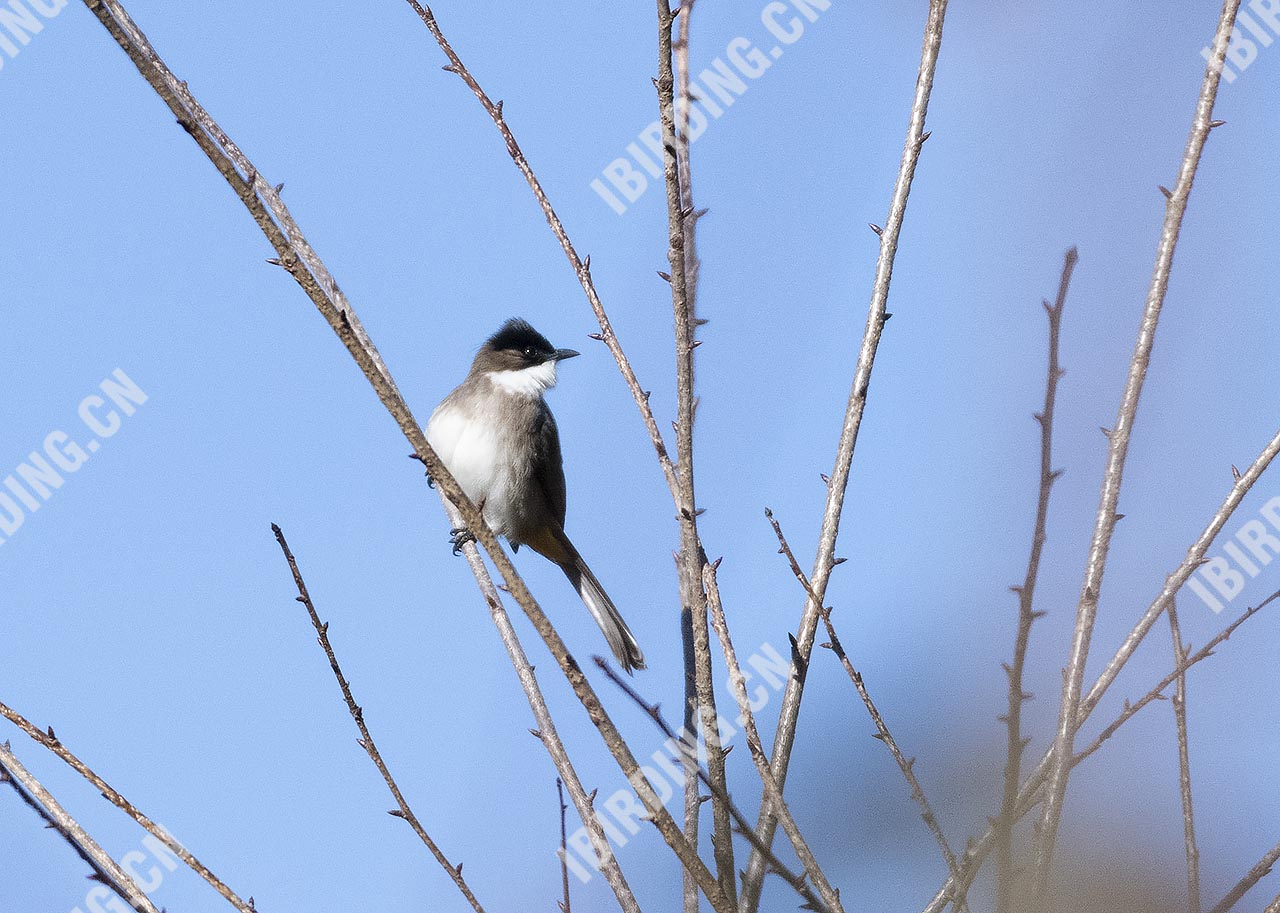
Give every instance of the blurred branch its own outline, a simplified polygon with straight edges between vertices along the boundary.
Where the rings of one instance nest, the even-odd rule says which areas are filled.
[[[677,476],[649,402],[649,393],[642,388],[618,340],[594,286],[590,271],[590,257],[580,258],[534,171],[505,120],[502,101],[493,102],[463,63],[442,32],[430,8],[414,0],[406,0],[428,29],[450,62],[444,69],[459,76],[478,99],[504,139],[508,153],[528,184],[541,208],[551,230],[559,242],[575,273],[601,328],[598,338],[609,348],[640,412],[677,508],[681,507],[681,496]]]
[[[763,846],[752,830],[749,822],[727,794],[720,792],[738,830],[757,851],[765,855],[768,868],[784,879],[806,902],[802,909],[818,911],[818,913],[838,913],[827,908],[806,881],[808,874],[798,875],[787,868],[769,848]],[[680,746],[681,750],[694,757],[698,776],[713,794],[719,793],[719,788],[696,760],[697,746],[680,738],[663,719],[659,705],[648,703],[631,684],[622,678],[603,657],[595,656],[595,663],[611,681],[645,712],[671,743]]]
[[[692,328],[699,326],[696,303],[700,263],[696,250],[696,225],[700,214],[694,211],[688,121],[691,106],[689,52],[692,16],[696,0],[681,0],[678,12],[678,37],[673,46],[676,87],[676,133],[675,154],[684,232],[684,287],[687,325]],[[705,568],[705,556],[700,547],[695,553],[682,538],[682,548],[676,562],[681,584],[682,600],[681,625],[685,671],[684,678],[686,710],[684,717],[685,730],[690,733],[698,732],[698,716],[707,705],[701,697],[708,696],[714,701],[709,643],[704,606],[695,629],[694,605],[704,603],[691,584],[690,557],[696,553]],[[698,846],[702,800],[697,772],[686,764],[684,832],[691,845]],[[683,913],[698,913],[699,899],[696,885],[687,870],[683,874]],[[729,845],[727,861],[715,856],[722,884],[726,861],[731,895],[737,894]],[[724,807],[718,801],[713,808],[720,834],[726,834]],[[716,748],[720,749],[717,729],[714,734]],[[697,414],[695,400],[690,421]],[[718,763],[723,777],[723,756]],[[704,720],[703,731],[712,731]],[[708,744],[708,759],[714,756]],[[697,329],[689,329],[690,339]]]
[[[0,715],[9,720],[36,742],[53,753],[95,787],[105,798],[123,811],[150,833],[216,890],[225,900],[242,913],[256,913],[252,901],[245,902],[202,863],[190,853],[160,826],[133,805],[68,749],[56,736],[51,726],[45,733],[41,731],[22,715],[5,704],[0,702]]]
[[[571,913],[571,905],[570,888],[567,858],[567,833],[566,814],[568,806],[564,803],[563,784],[561,779],[557,778],[556,783],[560,816],[560,842],[559,853],[561,864],[561,872],[563,899],[558,905],[562,913]]]
[[[694,474],[693,429],[695,418],[694,385],[694,324],[687,275],[686,222],[694,213],[685,211],[680,175],[689,171],[686,139],[684,168],[678,160],[682,140],[676,135],[672,35],[675,18],[667,0],[657,0],[658,36],[658,76],[656,82],[659,102],[668,221],[668,247],[669,279],[674,317],[677,395],[676,445],[677,453],[676,472],[680,495],[677,506],[680,531],[680,586],[682,601],[691,614],[696,695],[710,778],[717,787],[712,796],[713,829],[712,848],[721,889],[732,905],[737,906],[737,879],[730,816],[724,796],[728,794],[725,758],[719,735],[703,573],[706,558],[698,532]]]
[[[810,881],[814,884],[826,905],[834,913],[843,913],[838,891],[831,886],[804,838],[772,774],[758,731],[746,687],[746,679],[737,658],[722,605],[717,578],[720,559],[704,566],[703,573],[713,625],[721,646],[729,673],[731,687],[738,705],[740,718],[745,728],[747,745],[760,777],[766,802],[778,818]]]
[[[1007,730],[1007,748],[1001,811],[997,821],[997,913],[1010,913],[1014,874],[1012,843],[1014,815],[1022,769],[1022,756],[1028,740],[1023,737],[1021,728],[1022,704],[1031,697],[1023,690],[1024,670],[1031,626],[1041,614],[1033,610],[1034,596],[1043,549],[1047,536],[1047,518],[1052,487],[1062,473],[1052,468],[1052,445],[1057,386],[1064,373],[1059,364],[1059,353],[1062,317],[1072,274],[1078,260],[1078,250],[1073,246],[1065,253],[1055,305],[1043,302],[1049,325],[1048,364],[1043,408],[1035,416],[1041,435],[1039,492],[1031,548],[1023,584],[1012,588],[1018,597],[1018,623],[1012,664],[1004,666],[1008,681],[1007,709],[1004,718]]]
[[[469,904],[476,913],[484,913],[484,909],[474,895],[462,875],[462,863],[452,864],[428,834],[411,808],[382,757],[365,723],[363,710],[355,701],[348,681],[343,674],[328,636],[328,623],[322,622],[312,601],[295,559],[279,526],[273,523],[272,530],[287,562],[299,594],[297,600],[304,605],[339,686],[348,709],[360,733],[359,743],[379,771],[399,808],[390,813],[406,821],[439,864],[448,874]]]
[[[795,650],[801,667],[809,662],[829,575],[836,563],[834,553],[854,452],[865,406],[872,369],[884,326],[889,318],[887,303],[895,258],[912,182],[922,147],[929,135],[923,131],[940,48],[947,0],[930,0],[918,73],[911,107],[910,118],[886,225],[877,230],[880,245],[871,300],[830,480],[811,580],[815,598],[808,598],[801,617]],[[799,669],[788,680],[782,700],[771,758],[772,773],[780,789],[784,789],[796,733],[805,677]],[[763,859],[759,852],[752,853],[743,878],[742,913],[758,913],[764,874]],[[778,821],[763,806],[755,830],[763,845],[771,846]]]
[[[1264,877],[1269,874],[1273,866],[1280,858],[1280,844],[1277,844],[1260,859],[1223,898],[1220,902],[1213,907],[1210,913],[1226,913],[1255,885]],[[1268,912],[1277,905],[1274,901],[1268,908]]]
[[[1262,913],[1280,913],[1280,895],[1278,895],[1266,908]]]
[[[830,619],[831,608],[824,607],[821,614],[829,639],[828,647],[834,652],[857,690],[877,729],[876,738],[886,745],[907,782],[913,799],[920,806],[923,819],[939,846],[950,871],[956,877],[960,873],[958,861],[914,772],[915,757],[908,759],[901,751],[869,693],[860,674],[848,659]],[[819,597],[803,573],[772,511],[766,508],[766,515],[779,542],[779,552],[787,558],[792,572],[812,599]],[[968,907],[963,894],[958,894],[954,901],[961,911]]]
[[[1082,701],[1077,720],[1077,730],[1090,715],[1166,608],[1197,568],[1203,564],[1208,550],[1245,497],[1280,453],[1280,432],[1277,433],[1243,473],[1235,474],[1233,485],[1207,526],[1190,548],[1179,567],[1165,579],[1164,587],[1131,630]],[[950,901],[953,892],[964,893],[994,846],[994,828],[990,825],[978,838],[970,843],[959,880],[949,877],[925,908],[923,913],[940,913]],[[1019,809],[1043,786],[1055,750],[1052,744],[1019,789]]]
[[[56,800],[48,791],[14,756],[8,743],[0,743],[0,784],[8,783],[23,802],[29,806],[45,822],[47,827],[56,831],[93,871],[92,878],[115,893],[138,913],[160,913],[130,875],[112,859]]]
[[[1118,717],[1102,731],[1092,743],[1073,757],[1072,768],[1078,764],[1101,747],[1121,725],[1152,701],[1165,699],[1163,693],[1169,685],[1183,678],[1189,668],[1213,655],[1214,649],[1229,638],[1237,628],[1263,608],[1280,597],[1279,590],[1256,606],[1250,608],[1215,636],[1200,650],[1178,662],[1174,669],[1136,703],[1131,703],[1126,700],[1122,711]]]
[[[1114,429],[1108,433],[1109,447],[1097,515],[1080,595],[1070,653],[1064,676],[1060,714],[1054,743],[1055,753],[1048,772],[1045,803],[1039,824],[1034,879],[1036,905],[1045,909],[1049,889],[1051,869],[1070,770],[1081,702],[1083,680],[1112,536],[1120,517],[1117,510],[1129,445],[1169,279],[1181,226],[1200,159],[1213,124],[1212,115],[1225,55],[1241,0],[1225,0],[1214,40],[1212,61],[1205,73],[1193,122],[1177,182],[1169,196],[1154,270]]]
[[[506,587],[530,620],[560,668],[624,775],[633,784],[653,823],[683,865],[690,867],[717,913],[732,913],[719,885],[674,822],[575,660],[516,570],[492,530],[429,445],[419,425],[347,301],[333,285],[321,283],[301,249],[309,250],[276,192],[226,136],[157,55],[117,0],[84,0],[242,200],[280,256],[274,262],[289,272],[311,299],[353,357],[436,484],[464,522],[480,542],[503,577]],[[494,598],[478,573],[477,580],[502,630]],[[514,632],[502,633],[509,652],[514,642]],[[533,681],[531,671],[522,677],[522,685]],[[619,896],[624,907],[635,900]],[[467,556],[474,568],[480,557]],[[291,226],[288,236],[280,225]]]
[[[1185,670],[1177,676],[1172,704],[1177,733],[1179,764],[1179,782],[1184,825],[1184,838],[1187,867],[1189,913],[1201,913],[1202,908],[1199,872],[1199,853],[1195,834],[1186,705],[1186,676]],[[1175,665],[1181,666],[1186,661],[1186,648],[1182,641],[1175,599],[1169,605],[1167,612],[1170,625]]]

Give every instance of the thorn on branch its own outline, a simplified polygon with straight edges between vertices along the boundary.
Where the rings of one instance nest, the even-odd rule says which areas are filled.
[[[1232,463],[1231,469],[1234,481],[1238,483],[1241,479],[1242,475],[1237,467]]]
[[[657,275],[662,279],[668,283],[672,282],[671,276],[666,272],[658,270]]]
[[[1212,120],[1209,124],[1209,128],[1215,128],[1223,126],[1227,123],[1225,120],[1219,120],[1215,119],[1217,120]]]
[[[878,236],[882,236],[883,229],[879,226],[874,223],[868,223],[868,227]]]

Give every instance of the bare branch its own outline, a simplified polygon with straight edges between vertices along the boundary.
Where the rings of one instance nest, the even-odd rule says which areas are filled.
[[[560,816],[560,847],[559,852],[561,863],[561,873],[563,900],[559,905],[562,913],[571,913],[571,907],[570,886],[567,859],[567,833],[566,814],[568,806],[564,803],[563,784],[561,779],[557,778],[556,783]]]
[[[938,843],[949,870],[956,876],[960,875],[959,863],[944,834],[933,810],[914,772],[915,757],[908,759],[900,749],[871,697],[860,673],[855,669],[845,653],[830,618],[831,608],[824,607],[821,614],[829,639],[828,647],[835,653],[854,685],[877,729],[876,738],[886,745],[909,785],[913,800],[920,806],[923,820]],[[779,551],[786,556],[793,573],[812,599],[817,598],[817,594],[803,573],[772,511],[766,508],[766,515],[779,542]],[[962,910],[967,905],[962,894],[955,901]]]
[[[832,913],[843,913],[838,891],[831,886],[804,838],[773,776],[759,735],[746,686],[746,679],[737,658],[722,605],[717,579],[719,561],[704,565],[703,574],[713,624],[728,667],[731,687],[738,705],[740,718],[746,730],[747,745],[760,777],[766,801],[782,826],[808,876]]]
[[[1264,877],[1269,874],[1273,866],[1280,858],[1280,844],[1277,844],[1260,859],[1223,898],[1220,902],[1213,907],[1210,913],[1226,913],[1255,885]],[[1268,912],[1277,905],[1274,901],[1268,908]]]
[[[1055,740],[1055,755],[1048,773],[1046,799],[1039,823],[1033,893],[1042,909],[1048,896],[1051,869],[1070,770],[1085,671],[1111,541],[1118,518],[1117,510],[1128,449],[1168,284],[1178,238],[1201,155],[1211,130],[1212,115],[1226,51],[1241,0],[1225,0],[1213,46],[1213,58],[1206,72],[1176,186],[1168,199],[1156,262],[1115,425],[1108,437],[1108,454],[1094,530],[1081,589],[1071,647],[1064,676],[1060,714]]]
[[[911,187],[922,146],[927,138],[924,128],[940,47],[947,0],[930,0],[921,56],[907,133],[885,228],[879,234],[879,252],[870,305],[829,486],[811,580],[817,598],[808,599],[801,616],[796,650],[801,661],[807,664],[811,652],[829,576],[835,561],[834,553],[854,451],[866,403],[870,379],[878,346],[888,316],[887,305],[893,267]],[[784,789],[797,726],[804,685],[803,674],[790,676],[784,692],[770,763],[779,788]],[[744,875],[741,913],[756,913],[759,907],[764,871],[761,854],[753,852]],[[762,806],[756,832],[764,846],[771,846],[777,822]]]
[[[1172,704],[1177,733],[1179,764],[1179,782],[1184,825],[1184,840],[1187,860],[1188,904],[1189,913],[1201,913],[1202,905],[1199,872],[1199,853],[1195,833],[1186,706],[1186,676],[1184,671],[1177,676]],[[1179,666],[1186,661],[1186,650],[1182,640],[1175,599],[1170,604],[1167,613],[1171,631],[1174,661]]]
[[[277,194],[259,196],[261,177],[165,65],[116,0],[84,0],[92,10],[238,194],[280,256],[277,260],[295,278],[340,338],[409,442],[441,492],[459,513],[464,525],[476,536],[503,577],[507,588],[537,630],[625,776],[633,783],[654,824],[683,865],[690,867],[717,913],[733,913],[719,885],[675,824],[575,660],[515,569],[490,527],[434,452],[367,335],[362,331],[350,303],[320,282],[294,245],[304,243],[295,227],[287,237],[271,215],[280,212],[283,225],[287,212]]]
[[[686,222],[678,156],[679,139],[676,133],[672,39],[673,17],[668,0],[657,0],[658,36],[658,76],[656,80],[664,154],[664,171],[668,216],[668,257],[674,321],[677,376],[676,473],[680,494],[677,506],[680,529],[679,575],[682,600],[691,613],[696,693],[703,737],[706,743],[709,775],[719,789],[713,790],[712,806],[713,820],[712,846],[720,888],[735,907],[737,903],[737,879],[729,811],[722,797],[728,793],[726,763],[719,737],[703,575],[706,559],[698,533],[693,454],[694,396],[694,338],[687,279]]]
[[[0,715],[9,720],[36,742],[53,753],[90,783],[109,801],[122,810],[155,837],[218,892],[225,900],[242,913],[256,913],[251,904],[244,901],[160,826],[134,806],[75,755],[56,737],[51,726],[47,731],[41,731],[25,717],[5,704],[0,702]]]
[[[784,879],[808,904],[803,908],[824,913],[837,913],[829,910],[806,882],[806,875],[798,875],[790,870],[767,848],[759,841],[745,816],[737,808],[727,794],[720,793],[739,831],[757,851],[765,855],[769,869]],[[694,758],[699,778],[715,794],[719,788],[696,760],[697,745],[685,740],[673,732],[662,716],[658,705],[649,703],[600,656],[595,656],[595,662],[610,680],[643,710],[673,744],[679,745],[682,751]]]
[[[359,743],[379,771],[399,808],[394,814],[406,821],[439,864],[443,868],[476,913],[484,913],[484,909],[471,891],[462,874],[462,863],[452,864],[426,831],[408,803],[381,755],[365,722],[363,710],[355,701],[348,681],[343,674],[328,636],[328,623],[322,622],[312,601],[296,561],[279,526],[273,523],[272,530],[287,562],[299,594],[297,600],[304,605],[339,686],[348,709],[360,733]]]
[[[40,782],[13,756],[9,743],[0,743],[0,784],[9,783],[16,794],[46,822],[46,826],[56,831],[94,872],[93,878],[114,892],[138,913],[158,913],[157,909],[128,873],[100,846],[56,800]]]
[[[1024,669],[1031,627],[1038,615],[1033,609],[1039,567],[1047,534],[1048,509],[1053,486],[1060,474],[1052,466],[1052,446],[1057,387],[1063,372],[1059,363],[1059,353],[1062,317],[1072,274],[1078,260],[1077,250],[1073,246],[1065,254],[1056,301],[1052,306],[1044,302],[1049,325],[1048,364],[1043,409],[1035,415],[1041,435],[1039,493],[1031,548],[1023,584],[1013,588],[1018,597],[1018,623],[1012,663],[1005,667],[1008,680],[1008,697],[1005,718],[1007,733],[1007,750],[1002,803],[997,832],[997,913],[1010,913],[1014,873],[1012,846],[1014,815],[1022,769],[1022,756],[1026,745],[1021,728],[1022,705],[1031,696],[1023,690]]]

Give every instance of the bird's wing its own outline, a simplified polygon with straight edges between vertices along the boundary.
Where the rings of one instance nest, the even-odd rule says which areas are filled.
[[[532,467],[531,480],[533,487],[541,492],[559,526],[563,530],[567,509],[566,488],[557,426],[549,407],[542,403],[532,427],[533,441],[533,452],[538,455]]]

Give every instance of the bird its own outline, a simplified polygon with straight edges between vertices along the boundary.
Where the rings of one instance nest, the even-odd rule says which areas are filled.
[[[543,395],[556,384],[558,364],[581,353],[554,346],[526,320],[513,316],[480,346],[465,380],[440,402],[427,423],[426,436],[429,444],[496,534],[506,537],[516,553],[523,544],[559,566],[599,626],[615,658],[626,672],[646,668],[643,653],[625,620],[566,533],[567,496],[558,428]],[[455,555],[462,544],[474,538],[468,530],[452,530]]]

